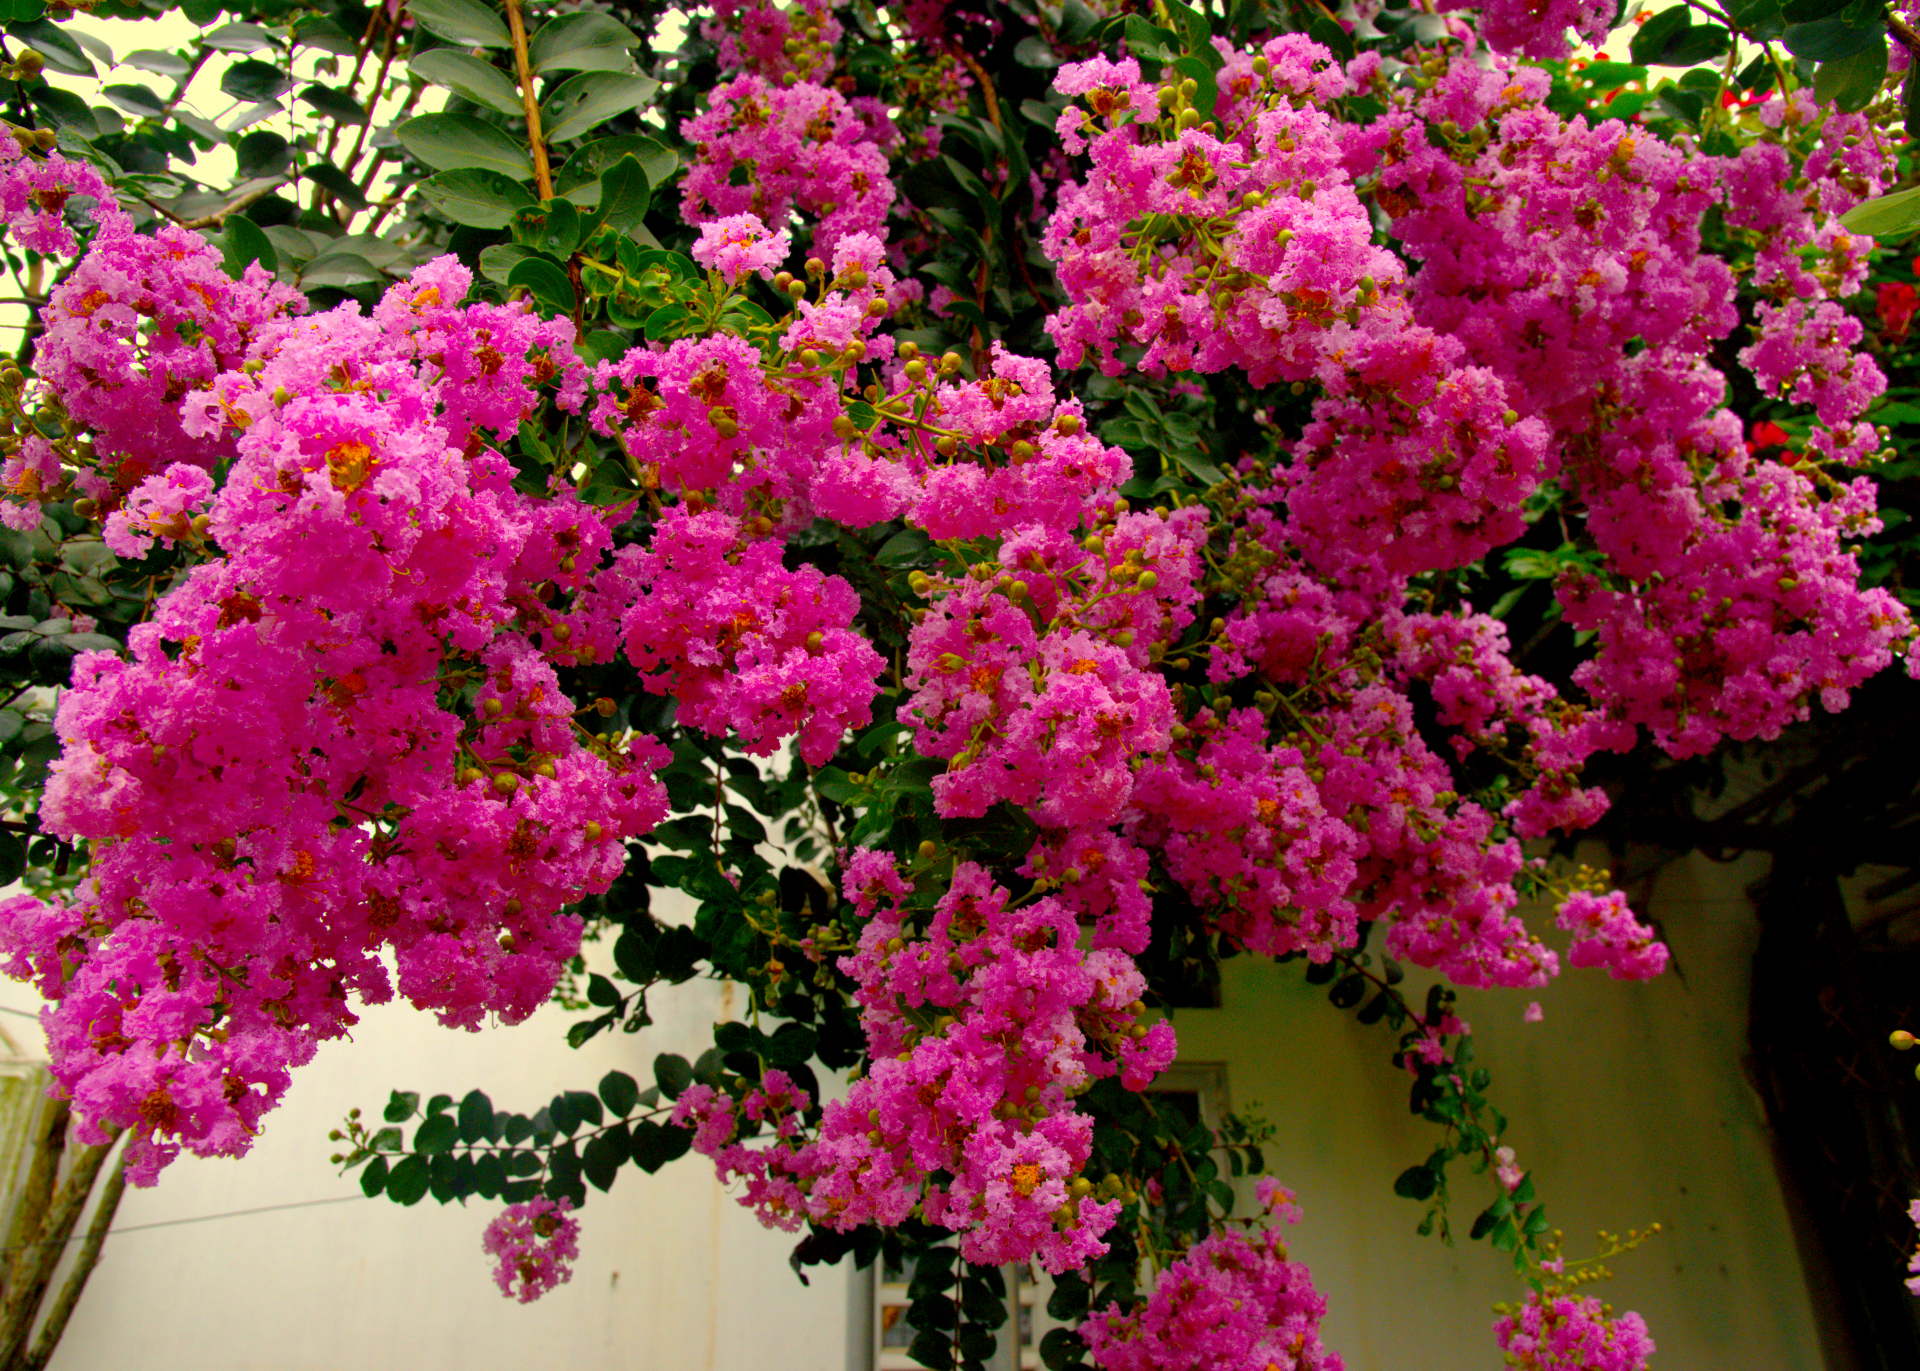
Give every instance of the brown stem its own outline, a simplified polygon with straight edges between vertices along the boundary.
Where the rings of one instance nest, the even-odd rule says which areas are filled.
[[[1899,16],[1890,14],[1887,18],[1888,31],[1894,36],[1913,54],[1920,57],[1920,33]]]
[[[387,77],[397,50],[400,29],[396,24],[387,34],[380,66],[366,100],[368,118],[360,127],[351,150],[339,164],[350,176],[364,148],[373,120],[372,115],[385,88]]]
[[[51,1308],[31,1351],[21,1364],[22,1371],[43,1371],[57,1346],[94,1268],[98,1263],[102,1247],[125,1188],[125,1152],[123,1147],[104,1186],[92,1220],[76,1258],[74,1267]]]
[[[182,223],[182,228],[193,229],[222,226],[226,218],[275,193],[284,182],[276,182],[252,191],[213,213]]]
[[[521,10],[521,0],[505,0],[517,76],[521,89],[529,147],[533,159],[536,187],[541,200],[551,199],[554,191],[535,93],[534,80],[530,64],[527,36]]]

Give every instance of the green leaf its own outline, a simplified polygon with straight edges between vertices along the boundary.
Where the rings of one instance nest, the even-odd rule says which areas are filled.
[[[650,135],[614,135],[585,143],[574,150],[556,176],[556,188],[563,192],[601,177],[624,156],[632,155],[639,161],[651,188],[656,190],[666,184],[678,170],[678,157],[671,148]]]
[[[290,164],[289,140],[272,131],[262,130],[245,135],[233,145],[237,176],[241,181],[277,175]]]
[[[598,1094],[608,1109],[617,1117],[626,1118],[638,1104],[640,1091],[636,1081],[628,1074],[615,1070],[607,1073],[599,1083]]]
[[[1658,61],[1665,46],[1691,24],[1690,14],[1684,6],[1676,6],[1657,13],[1636,31],[1629,44],[1630,55],[1635,64],[1650,65]]]
[[[447,1114],[436,1114],[422,1123],[416,1132],[414,1140],[414,1151],[429,1155],[450,1150],[459,1138],[459,1127],[455,1116]]]
[[[540,306],[553,315],[571,315],[576,305],[572,284],[564,270],[555,262],[543,256],[529,256],[514,265],[508,274],[507,283],[509,289],[525,287]]]
[[[637,157],[627,154],[601,175],[601,193],[595,218],[617,231],[626,232],[643,221],[650,205],[651,185],[645,169]]]
[[[121,65],[128,66],[173,78],[185,75],[191,68],[191,62],[174,52],[151,49],[140,49],[128,53],[122,59]]]
[[[337,123],[356,125],[367,123],[369,116],[368,111],[348,92],[316,82],[307,85],[299,93],[300,100],[317,110],[324,118]]]
[[[383,1111],[383,1118],[390,1123],[403,1123],[410,1119],[418,1108],[419,1096],[417,1092],[404,1092],[394,1091]]]
[[[1635,81],[1647,80],[1648,72],[1646,67],[1621,62],[1597,62],[1577,73],[1579,78],[1600,91],[1615,89]]]
[[[504,288],[513,266],[533,255],[532,250],[516,244],[496,244],[483,249],[480,254],[479,263],[482,274],[489,280]]]
[[[622,1126],[601,1133],[588,1141],[581,1153],[581,1169],[587,1180],[604,1193],[610,1189],[622,1166],[628,1161],[630,1154],[630,1141],[626,1128]]]
[[[387,1177],[385,1190],[389,1199],[404,1206],[416,1205],[428,1192],[430,1178],[428,1162],[424,1156],[414,1155],[405,1158],[395,1165]]]
[[[44,83],[27,87],[26,94],[31,104],[60,134],[70,133],[87,140],[99,137],[101,132],[98,122],[84,100],[67,90]]]
[[[1813,62],[1824,62],[1852,55],[1865,50],[1877,42],[1884,44],[1884,30],[1876,23],[1857,28],[1837,13],[1811,22],[1787,25],[1783,35],[1783,43],[1793,55]]]
[[[11,21],[28,21],[40,18],[45,14],[45,5],[42,0],[0,0],[0,20]]]
[[[367,1163],[360,1176],[360,1185],[364,1195],[368,1198],[374,1198],[381,1194],[387,1183],[389,1176],[390,1165],[385,1157],[376,1155]]]
[[[646,1120],[633,1125],[629,1141],[629,1148],[633,1162],[649,1174],[655,1173],[667,1163],[689,1152],[693,1134],[690,1129]]]
[[[1408,1168],[1397,1177],[1393,1185],[1394,1194],[1416,1201],[1425,1201],[1437,1191],[1439,1178],[1433,1170],[1424,1165],[1417,1165]]]
[[[249,60],[231,64],[222,75],[219,87],[221,91],[236,100],[254,102],[275,101],[293,86],[293,78],[279,66],[261,61]]]
[[[1841,217],[1841,224],[1850,231],[1878,238],[1900,239],[1920,226],[1920,186],[1895,192],[1860,204]]]
[[[368,203],[350,176],[338,167],[328,163],[315,163],[302,168],[299,174],[301,178],[325,188],[337,202],[350,209],[365,209]]]
[[[563,261],[572,255],[580,241],[580,217],[573,203],[561,196],[541,204],[516,211],[511,226],[515,242],[548,255],[558,261]]]
[[[133,84],[115,84],[103,87],[100,93],[118,107],[137,118],[148,117],[163,117],[166,112],[166,105],[160,97],[143,85]]]
[[[274,38],[267,30],[255,24],[240,22],[232,22],[220,26],[203,35],[199,41],[217,51],[233,53],[247,53],[273,48]]]
[[[489,1137],[493,1127],[494,1111],[490,1100],[482,1091],[474,1090],[462,1100],[458,1110],[457,1123],[460,1140],[471,1145]]]
[[[434,170],[445,171],[472,168],[497,172],[521,181],[532,179],[532,163],[526,148],[495,127],[471,115],[432,113],[413,117],[394,131],[407,153]]]
[[[247,266],[256,261],[271,275],[278,269],[277,253],[263,230],[244,216],[235,214],[227,216],[222,231],[222,245],[223,265],[228,274],[236,279],[240,278]]]
[[[662,1094],[669,1099],[677,1099],[686,1088],[693,1083],[692,1069],[685,1058],[676,1054],[659,1054],[654,1061],[655,1080]]]
[[[606,14],[589,12],[559,16],[547,22],[532,36],[529,46],[530,63],[536,73],[565,70],[627,72],[632,66],[629,50],[638,46],[639,38],[624,25]]]
[[[325,16],[309,16],[296,21],[292,33],[292,41],[297,46],[307,46],[344,56],[354,56],[358,50],[357,39],[335,20]]]
[[[348,251],[330,251],[317,256],[304,266],[299,274],[300,285],[307,289],[327,287],[344,288],[380,281],[381,273],[370,261],[356,253]]]
[[[556,143],[579,137],[607,119],[636,108],[651,98],[658,89],[658,83],[647,77],[604,71],[585,71],[567,80],[548,96],[542,107],[542,128],[547,141]]]
[[[599,1099],[593,1094],[581,1091],[569,1091],[564,1094],[564,1098],[570,1111],[583,1122],[594,1127],[600,1126],[605,1119]]]
[[[512,221],[516,211],[534,204],[534,198],[520,182],[500,172],[474,168],[463,168],[434,174],[421,183],[418,194],[434,209],[456,223],[482,229],[495,230],[506,228]]]
[[[1884,37],[1877,37],[1875,41],[1857,52],[1823,62],[1816,69],[1814,84],[1815,98],[1823,103],[1830,103],[1847,112],[1855,112],[1865,107],[1878,93],[1887,73],[1888,49]]]
[[[1715,25],[1686,27],[1667,43],[1653,60],[1656,64],[1679,67],[1690,66],[1723,56],[1732,47],[1732,36],[1728,29]]]
[[[95,76],[95,69],[73,37],[48,20],[41,18],[35,20],[6,24],[6,33],[39,53],[50,70],[67,75],[90,77]]]
[[[508,75],[487,61],[454,48],[434,48],[413,58],[410,65],[414,73],[473,102],[515,117],[523,116],[523,105],[519,91]]]
[[[410,0],[407,11],[419,23],[437,36],[461,47],[511,47],[511,37],[505,22],[492,7],[473,0]]]

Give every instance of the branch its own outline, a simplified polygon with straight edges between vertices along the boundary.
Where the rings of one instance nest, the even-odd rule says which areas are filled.
[[[221,226],[225,219],[276,192],[284,182],[276,181],[265,186],[259,187],[209,215],[183,222],[182,227],[195,230],[203,228]]]
[[[1913,55],[1920,56],[1920,33],[1896,14],[1889,14],[1886,21],[1889,33],[1899,40]]]
[[[104,1187],[92,1221],[76,1259],[74,1268],[56,1299],[32,1349],[22,1363],[22,1371],[43,1371],[57,1346],[95,1266],[125,1187],[125,1152],[123,1148]]]
[[[509,23],[517,77],[520,85],[527,127],[528,142],[534,165],[536,187],[542,200],[552,199],[554,191],[535,93],[533,75],[530,65],[527,36],[521,10],[522,0],[505,0],[505,8]]]
[[[6,1295],[0,1306],[0,1368],[17,1366],[43,1299],[66,1246],[86,1204],[102,1164],[121,1130],[107,1125],[108,1143],[84,1147],[78,1152],[66,1181],[61,1185],[31,1243],[16,1251],[5,1273]]]

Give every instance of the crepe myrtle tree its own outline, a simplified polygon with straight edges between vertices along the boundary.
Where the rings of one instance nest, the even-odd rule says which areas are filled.
[[[1390,1182],[1432,1231],[1487,1241],[1518,1278],[1493,1334],[1514,1365],[1640,1368],[1655,1344],[1643,1320],[1583,1293],[1597,1259],[1567,1259],[1474,1054],[1455,990],[1531,990],[1572,966],[1652,978],[1667,950],[1606,876],[1556,856],[1609,807],[1592,774],[1610,754],[1703,757],[1833,711],[1913,645],[1912,534],[1876,511],[1916,470],[1889,438],[1914,405],[1899,347],[1916,313],[1912,268],[1880,248],[1920,225],[1907,144],[1917,37],[1903,13],[1861,0],[1696,2],[1628,20],[1610,0],[1490,0],[1482,10],[1311,0],[656,4],[188,2],[191,41],[115,54],[87,25],[172,7],[7,0],[0,205],[25,338],[0,374],[4,867],[28,889],[0,904],[3,965],[38,988],[75,1168],[146,1186],[179,1154],[239,1156],[315,1047],[396,994],[467,1030],[566,1002],[572,1043],[648,1025],[648,992],[703,976],[740,982],[752,1004],[695,1062],[663,1054],[645,1085],[618,1071],[528,1113],[405,1091],[333,1135],[367,1196],[503,1204],[485,1239],[503,1292],[530,1300],[566,1277],[591,1191],[698,1152],[805,1264],[916,1258],[913,1356],[929,1367],[982,1365],[1007,1314],[997,1266],[1032,1261],[1054,1274],[1050,1367],[1337,1367],[1317,1330],[1326,1304],[1274,1225],[1298,1214],[1262,1154],[1287,1119],[1195,1124],[1144,1093],[1178,1048],[1154,1010],[1205,988],[1234,955],[1283,960],[1375,1031],[1435,1142]],[[3,1356],[45,1360],[86,1265],[27,1339],[88,1186],[41,1193],[8,1259]],[[692,898],[690,925],[651,917],[653,888]],[[1573,60],[1574,43],[1606,41],[1627,60]]]

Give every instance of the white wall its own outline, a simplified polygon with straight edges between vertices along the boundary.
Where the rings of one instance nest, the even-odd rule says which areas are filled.
[[[691,1057],[711,1044],[710,1026],[738,1004],[735,987],[699,982],[661,991],[651,1003],[658,1025],[636,1036],[603,1035],[575,1053],[562,1040],[572,1015],[550,1007],[516,1029],[472,1035],[439,1029],[428,1016],[398,1005],[367,1011],[352,1043],[331,1043],[302,1071],[250,1155],[240,1162],[181,1159],[148,1191],[127,1190],[99,1266],[52,1363],[52,1371],[370,1371],[522,1365],[631,1371],[766,1368],[782,1371],[845,1371],[848,1296],[846,1268],[813,1269],[811,1290],[801,1287],[786,1263],[794,1238],[766,1230],[722,1192],[707,1161],[690,1155],[651,1177],[629,1165],[609,1194],[590,1191],[574,1280],[529,1307],[503,1298],[492,1284],[480,1234],[499,1206],[480,1199],[441,1208],[430,1197],[411,1209],[359,1197],[356,1176],[338,1177],[325,1133],[355,1104],[376,1118],[390,1088],[488,1092],[497,1107],[531,1111],[560,1088],[589,1089],[616,1066],[648,1083],[653,1053],[677,1050]],[[232,1211],[345,1196],[348,1202],[243,1216]],[[29,1008],[31,991],[0,981],[0,1005]],[[234,1215],[205,1222],[145,1227],[209,1215]],[[16,1038],[34,1025],[8,1014]]]

